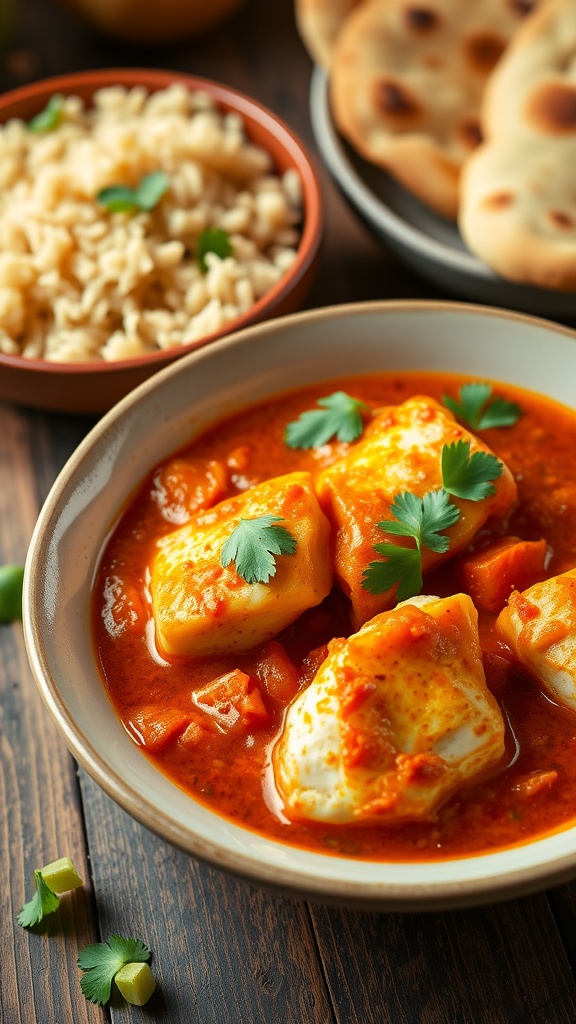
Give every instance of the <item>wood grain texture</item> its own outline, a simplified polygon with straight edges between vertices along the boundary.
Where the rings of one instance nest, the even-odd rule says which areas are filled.
[[[76,769],[41,702],[28,666],[20,623],[0,626],[0,865],[0,950],[0,1020],[5,1024],[33,1021],[92,1022],[104,1020],[102,1012],[87,1004],[79,989],[75,963],[80,947],[98,937]],[[23,563],[39,508],[38,482],[33,470],[33,435],[28,414],[0,403],[0,562]],[[15,919],[20,908],[33,894],[33,870],[65,853],[72,858],[87,885],[62,899],[59,911],[31,932],[18,927]]]
[[[329,1024],[333,1020],[306,904],[263,892],[197,862],[169,846],[136,823],[105,796],[88,776],[81,772],[82,786],[101,928],[104,936],[115,932],[141,937],[155,952],[152,965],[159,987],[145,1010],[131,1010],[131,1021],[140,1024],[153,1012],[155,1021],[195,1024],[222,1024],[226,1021],[259,1024]]]
[[[568,1024],[576,1019],[576,989],[544,895],[490,907],[459,912],[406,915],[378,915],[345,913],[322,907],[311,908],[319,947],[339,1021],[355,1024],[510,1024],[532,1023]]]

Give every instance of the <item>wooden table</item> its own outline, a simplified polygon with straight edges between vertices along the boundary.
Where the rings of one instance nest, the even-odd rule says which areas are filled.
[[[576,1019],[576,884],[508,903],[469,911],[409,915],[357,913],[307,904],[263,892],[198,863],[153,836],[109,800],[71,758],[42,705],[28,667],[20,624],[0,627],[0,1017],[1,1023],[80,1024],[86,1021],[161,1021],[173,1024],[389,1024],[572,1024]],[[2,89],[52,74],[100,66],[154,66],[172,68],[219,79],[254,96],[280,114],[315,149],[307,110],[311,63],[296,33],[291,0],[251,0],[226,26],[198,41],[143,52],[99,38],[49,0],[20,0],[7,64],[0,77]],[[0,562],[23,562],[39,508],[60,468],[90,427],[91,420],[46,414],[0,404]],[[359,225],[318,162],[326,199],[327,225],[323,264],[308,305],[315,306],[373,298],[444,296],[406,271]],[[144,1009],[115,1006],[102,1010],[87,1003],[81,993],[76,959],[81,946],[114,934],[141,936],[153,949],[158,991]],[[64,853],[72,857],[87,882],[34,934],[16,924],[18,908],[32,895],[32,870]]]

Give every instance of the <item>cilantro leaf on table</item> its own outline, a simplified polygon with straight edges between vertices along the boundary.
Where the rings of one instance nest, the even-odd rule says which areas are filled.
[[[201,271],[205,273],[209,270],[206,260],[206,255],[211,252],[215,254],[221,259],[225,259],[233,254],[233,250],[228,232],[220,228],[206,228],[199,234],[197,242],[197,258]]]
[[[268,514],[252,519],[241,518],[239,523],[223,546],[221,556],[221,564],[225,568],[234,560],[237,573],[248,583],[267,583],[276,573],[276,555],[295,554],[297,541],[286,528],[272,524],[284,521],[281,517]]]
[[[17,917],[18,922],[22,927],[27,928],[34,926],[43,920],[44,916],[53,912],[58,909],[60,902],[59,897],[48,887],[43,878],[40,870],[35,870],[34,876],[36,891],[32,899],[25,904],[21,909]]]
[[[16,565],[2,565],[0,569],[0,623],[7,623],[22,619],[22,592],[24,567]]]
[[[360,436],[363,430],[362,411],[369,409],[366,404],[342,391],[338,391],[326,397],[318,399],[318,404],[321,408],[303,412],[298,419],[288,424],[285,433],[285,443],[292,448],[305,449],[322,446],[334,437],[343,442],[352,442]]]
[[[43,110],[36,115],[29,121],[27,126],[29,131],[40,134],[55,130],[59,125],[61,121],[64,103],[64,95],[57,93],[51,97]]]
[[[395,519],[378,522],[377,527],[390,534],[409,537],[415,541],[415,548],[407,548],[382,542],[373,546],[376,552],[384,557],[386,561],[372,561],[364,570],[362,581],[363,588],[374,594],[384,593],[398,583],[397,600],[404,600],[418,593],[422,586],[422,546],[438,553],[447,552],[450,538],[439,532],[455,524],[460,516],[460,511],[452,502],[444,489],[427,492],[422,499],[410,492],[399,493],[392,503],[390,510]]]
[[[459,391],[459,402],[446,395],[442,399],[444,405],[462,422],[473,430],[510,426],[514,424],[522,415],[522,411],[518,405],[501,397],[494,398],[491,402],[492,388],[490,384],[479,382],[462,385]]]
[[[478,450],[470,455],[470,443],[461,440],[448,445],[444,445],[441,454],[442,482],[444,490],[449,494],[472,501],[481,500],[496,492],[492,482],[502,475],[503,464],[492,454]]]
[[[153,209],[168,190],[170,183],[168,176],[163,171],[155,171],[143,177],[136,188],[126,185],[112,185],[101,189],[97,195],[97,201],[111,212],[122,212],[133,213],[138,210],[148,212]]]
[[[85,947],[79,954],[77,963],[84,973],[81,979],[81,989],[86,998],[97,1005],[104,1005],[110,1000],[112,984],[115,976],[127,963],[147,963],[151,956],[151,951],[141,940],[112,935],[108,942],[100,942]]]

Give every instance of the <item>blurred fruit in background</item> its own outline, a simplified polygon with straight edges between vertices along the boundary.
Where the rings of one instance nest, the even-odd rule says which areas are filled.
[[[61,0],[63,6],[81,16],[92,28],[123,41],[136,44],[162,44],[182,39],[211,29],[240,7],[244,0]]]

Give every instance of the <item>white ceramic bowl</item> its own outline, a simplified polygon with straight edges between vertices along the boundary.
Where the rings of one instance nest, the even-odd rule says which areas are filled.
[[[72,753],[113,799],[151,830],[200,859],[260,884],[315,899],[373,909],[415,909],[477,903],[523,893],[576,875],[576,827],[503,852],[436,863],[373,863],[297,850],[234,825],[196,803],[152,766],[130,739],[109,702],[97,670],[90,641],[89,614],[91,587],[101,548],[125,501],[152,465],[188,441],[216,416],[225,416],[254,401],[303,384],[345,374],[414,369],[460,372],[512,383],[545,393],[567,404],[576,405],[576,336],[567,329],[517,314],[461,304],[394,302],[342,306],[293,315],[247,329],[179,360],[125,398],[100,421],[75,452],[57,480],[40,515],[27,560],[24,590],[24,629],[30,661],[40,692]]]
[[[456,225],[441,217],[411,195],[381,169],[364,161],[338,134],[331,116],[327,75],[322,69],[316,68],[313,74],[310,99],[311,121],[317,145],[328,168],[344,195],[378,237],[412,269],[423,277],[451,293],[469,299],[540,315],[576,320],[576,295],[528,286],[508,281],[497,275],[471,253],[463,243]]]

